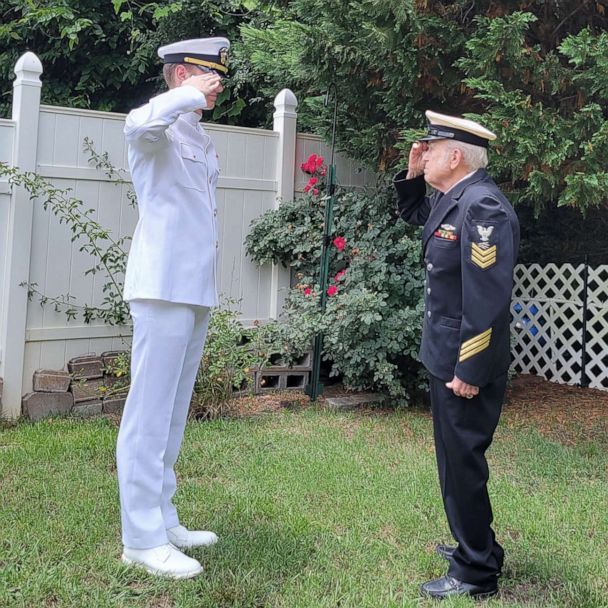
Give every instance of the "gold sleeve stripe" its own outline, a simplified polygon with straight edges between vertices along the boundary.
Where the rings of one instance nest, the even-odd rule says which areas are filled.
[[[489,346],[492,332],[492,328],[491,328],[478,335],[462,343],[460,350],[459,361],[461,362],[480,352]]]
[[[459,358],[459,362],[462,362],[477,354],[485,349],[489,346],[489,342],[486,344],[484,344],[469,352],[465,354],[461,354]]]
[[[465,349],[461,348],[460,352],[460,356],[462,357],[468,354],[473,351],[480,347],[486,348],[490,343],[490,337],[485,339],[474,344],[470,346]]]

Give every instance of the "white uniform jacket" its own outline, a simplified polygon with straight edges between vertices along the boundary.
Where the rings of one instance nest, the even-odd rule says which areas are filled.
[[[152,98],[149,103],[130,112],[127,117],[124,131],[128,145],[128,159],[138,203],[139,219],[132,241],[127,265],[123,298],[127,301],[140,298],[151,299],[211,307],[217,305],[216,264],[218,244],[215,190],[219,172],[216,150],[210,138],[199,123],[200,117],[194,110],[206,107],[205,96],[192,86],[182,86]]]

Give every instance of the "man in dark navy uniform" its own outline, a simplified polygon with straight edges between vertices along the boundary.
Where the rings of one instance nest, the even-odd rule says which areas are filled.
[[[423,252],[426,269],[425,306],[421,352],[421,360],[429,372],[436,453],[441,491],[448,522],[457,546],[438,545],[437,552],[450,561],[447,576],[423,584],[421,589],[424,594],[440,598],[455,595],[486,597],[496,593],[504,555],[491,527],[492,512],[486,485],[489,475],[485,453],[490,445],[500,416],[510,361],[510,305],[514,269],[519,243],[519,225],[515,211],[486,171],[488,142],[497,136],[475,122],[428,111],[426,115],[429,122],[429,134],[414,144],[410,152],[408,169],[395,177],[400,217],[409,223],[423,226]],[[434,189],[432,196],[426,196],[426,183]]]

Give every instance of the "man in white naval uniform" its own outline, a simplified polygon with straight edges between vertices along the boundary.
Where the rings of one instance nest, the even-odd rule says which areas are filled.
[[[128,114],[124,131],[128,145],[129,164],[138,201],[139,218],[130,250],[125,280],[124,299],[129,302],[133,321],[131,384],[121,423],[117,445],[117,462],[122,524],[123,563],[139,565],[153,574],[175,578],[189,578],[202,572],[202,565],[179,550],[185,548],[211,545],[218,540],[213,532],[188,530],[180,524],[172,499],[176,489],[174,466],[179,453],[196,375],[201,358],[208,325],[210,308],[217,305],[216,276],[217,237],[215,190],[219,172],[216,151],[210,138],[199,123],[203,109],[211,111],[222,88],[221,77],[227,74],[228,40],[223,37],[183,41],[162,47],[157,52],[165,63],[163,71],[169,90]]]

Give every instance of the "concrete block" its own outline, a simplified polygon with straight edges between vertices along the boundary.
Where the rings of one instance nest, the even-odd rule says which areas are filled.
[[[256,393],[274,390],[303,390],[309,379],[309,371],[297,372],[292,370],[288,371],[281,371],[277,372],[271,369],[266,369],[256,373]]]
[[[105,390],[104,378],[88,380],[74,380],[71,385],[71,391],[74,397],[74,403],[77,404],[88,401],[95,400],[101,400]]]
[[[116,351],[108,351],[101,353],[101,358],[103,367],[107,374],[107,369],[113,366],[117,358],[127,352],[122,350],[118,350]]]
[[[95,400],[82,403],[74,406],[72,410],[72,414],[76,416],[84,417],[88,417],[98,415],[102,413],[102,400]]]
[[[291,365],[287,365],[287,362],[280,353],[276,353],[270,356],[267,365],[259,370],[260,372],[272,374],[277,372],[302,371],[311,371],[312,367],[312,352],[307,352],[295,359]]]
[[[102,410],[104,414],[118,414],[122,413],[126,401],[126,397],[111,397],[103,400],[102,405]]]
[[[71,376],[67,371],[47,370],[42,369],[34,372],[33,379],[33,388],[34,392],[47,392],[56,393],[67,392],[69,389],[71,380]]]
[[[309,372],[291,372],[286,374],[285,375],[285,389],[303,390],[308,383],[309,379]]]
[[[122,396],[126,396],[128,392],[129,388],[129,377],[124,377],[118,378],[114,376],[110,375],[105,375],[103,379],[103,383],[106,389],[106,393],[110,393],[112,397]]]
[[[68,369],[74,379],[95,379],[103,377],[103,365],[101,357],[96,355],[94,352],[90,354],[84,355],[71,359],[68,363]]]
[[[32,420],[39,420],[48,416],[65,414],[69,413],[74,404],[73,396],[70,392],[60,393],[41,393],[32,392],[24,396],[22,400],[22,412]]]

